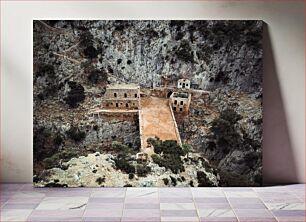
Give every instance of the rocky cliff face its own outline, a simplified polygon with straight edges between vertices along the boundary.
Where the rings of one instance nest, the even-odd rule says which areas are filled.
[[[213,167],[219,171],[210,176],[199,174],[189,178],[213,178],[214,185],[237,185],[231,183],[236,175],[242,175],[238,184],[257,185],[261,183],[262,101],[262,21],[256,21],[76,21],[54,21],[34,21],[34,71],[33,75],[34,117],[34,172],[36,181],[42,181],[46,178],[53,178],[48,170],[59,169],[58,175],[65,175],[66,164],[72,158],[97,152],[103,155],[114,154],[110,144],[115,140],[128,145],[134,152],[139,149],[139,127],[134,119],[102,119],[95,122],[88,117],[89,111],[99,106],[107,84],[118,82],[137,83],[144,89],[165,85],[175,86],[179,78],[187,78],[191,80],[192,88],[210,91],[209,98],[193,95],[189,115],[178,122],[180,133],[184,143],[191,144],[196,152],[206,158]],[[159,179],[151,185],[163,184]],[[141,186],[138,181],[132,185]],[[198,172],[207,172],[201,168]],[[94,180],[90,184],[97,184]],[[80,179],[78,185],[83,183]]]

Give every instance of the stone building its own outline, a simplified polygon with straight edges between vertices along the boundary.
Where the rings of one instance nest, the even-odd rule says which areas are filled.
[[[183,113],[188,113],[189,108],[191,100],[191,94],[186,92],[174,92],[170,97],[171,105],[174,112]]]
[[[178,82],[177,88],[184,89],[190,89],[190,80],[186,79],[179,79]]]
[[[140,88],[138,85],[134,84],[114,84],[106,86],[106,90],[102,103],[102,108],[113,109],[137,109],[139,108]]]

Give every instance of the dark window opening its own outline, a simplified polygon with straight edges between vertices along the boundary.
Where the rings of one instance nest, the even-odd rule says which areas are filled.
[[[180,112],[181,111],[184,109],[180,108]]]
[[[176,111],[176,107],[173,107],[173,110]]]
[[[135,96],[136,99],[138,97],[136,93]]]
[[[126,103],[126,107],[129,107],[128,103]]]
[[[120,106],[118,105],[120,104],[116,103],[116,107]]]
[[[174,104],[177,104],[177,100],[174,100]]]
[[[184,82],[182,88],[185,88],[185,84]]]
[[[124,93],[124,97],[126,98],[127,97],[127,93]]]
[[[114,93],[114,97],[117,97],[117,93]]]
[[[182,102],[181,100],[180,105],[183,105],[183,101]]]
[[[188,84],[186,84],[186,87],[188,87]]]

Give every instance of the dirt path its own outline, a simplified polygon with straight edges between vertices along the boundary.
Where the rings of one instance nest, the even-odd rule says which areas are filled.
[[[140,126],[142,129],[142,138],[144,147],[148,147],[146,142],[148,138],[157,137],[163,140],[174,140],[179,141],[177,136],[175,127],[175,123],[172,117],[171,111],[169,106],[168,99],[164,98],[152,97],[148,97],[146,98],[141,98],[141,113],[142,117],[140,122]]]

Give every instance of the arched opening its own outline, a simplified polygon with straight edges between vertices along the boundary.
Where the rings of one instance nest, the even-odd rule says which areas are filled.
[[[127,93],[124,93],[124,97],[127,98]]]
[[[170,90],[167,94],[167,98],[171,98],[169,97],[171,96],[173,92],[171,91]]]

